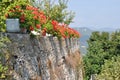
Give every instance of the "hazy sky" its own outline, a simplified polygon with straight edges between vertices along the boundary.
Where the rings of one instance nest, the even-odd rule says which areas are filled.
[[[106,29],[107,27],[114,28],[112,27],[116,28],[120,28],[120,0],[69,0],[68,6],[69,10],[71,10],[75,12],[76,14],[75,18],[74,19],[74,23],[73,23],[69,26],[74,27],[88,27],[97,28],[101,28],[105,27]]]

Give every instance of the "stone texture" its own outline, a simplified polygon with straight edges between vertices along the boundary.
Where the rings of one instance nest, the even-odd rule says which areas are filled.
[[[11,44],[8,44],[10,55],[12,56],[10,60],[11,64],[9,64],[13,67],[13,71],[12,69],[11,73],[16,80],[83,80],[82,75],[82,69],[81,65],[82,65],[81,55],[79,51],[79,39],[75,38],[67,39],[59,39],[56,37],[51,37],[53,36],[47,37],[40,37],[32,38],[27,34],[8,33],[5,33],[9,38],[11,40]]]

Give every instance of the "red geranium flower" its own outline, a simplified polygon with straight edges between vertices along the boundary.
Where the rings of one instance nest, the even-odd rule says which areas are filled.
[[[36,26],[37,29],[40,29],[41,27],[40,23],[39,25],[38,23]]]
[[[25,9],[30,10],[34,10],[34,7],[29,5],[25,7],[27,8]]]
[[[58,22],[54,20],[51,22],[53,26],[59,25],[58,24]]]
[[[20,19],[20,22],[25,22],[25,20],[24,19]]]
[[[45,36],[46,36],[46,33],[47,29],[45,27],[42,31],[42,35]]]
[[[21,6],[17,6],[15,7],[19,9],[20,7]]]
[[[33,31],[34,29],[31,25],[30,27],[30,31]]]
[[[20,18],[20,22],[25,22],[25,15],[23,13]]]
[[[32,14],[37,15],[39,14],[38,11],[33,11]]]
[[[39,18],[36,16],[32,17],[37,20]]]

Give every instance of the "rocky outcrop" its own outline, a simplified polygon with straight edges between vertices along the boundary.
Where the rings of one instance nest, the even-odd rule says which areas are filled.
[[[81,55],[79,49],[79,41],[77,38],[65,39],[59,39],[55,37],[50,36],[48,37],[38,37],[32,38],[27,34],[20,34],[10,33],[6,33],[6,37],[7,35],[11,42],[12,43],[8,44],[9,53],[11,56],[11,58],[9,60],[12,67],[11,72],[10,72],[16,80],[83,80],[82,75],[82,64]]]

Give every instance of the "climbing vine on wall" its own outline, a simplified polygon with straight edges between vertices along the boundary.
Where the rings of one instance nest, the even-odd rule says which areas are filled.
[[[8,57],[3,53],[5,52],[7,47],[6,44],[7,43],[11,42],[10,41],[7,37],[4,37],[0,35],[0,79],[3,79],[7,78],[8,65],[6,61],[7,58],[8,60]]]

